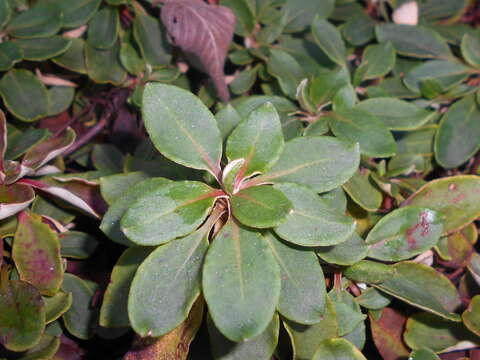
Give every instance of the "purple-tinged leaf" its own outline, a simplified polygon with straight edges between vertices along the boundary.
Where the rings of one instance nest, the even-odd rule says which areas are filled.
[[[21,212],[18,217],[18,225],[13,244],[12,255],[21,279],[30,283],[36,287],[42,294],[52,296],[59,290],[63,280],[63,273],[62,262],[60,254],[60,243],[57,235],[48,225],[43,223],[40,216],[32,213]]]
[[[28,179],[23,179],[19,181],[19,183],[29,185],[37,189],[53,195],[65,201],[74,206],[95,217],[99,217],[106,209],[106,205],[101,196],[99,186],[95,183],[83,179],[75,178],[62,179],[60,178],[51,179],[39,181]]]
[[[0,220],[8,217],[13,215],[29,206],[30,203],[34,200],[35,196],[33,189],[29,186],[25,184],[13,184],[11,185],[4,185],[0,186]]]
[[[22,165],[19,161],[7,160],[4,163],[4,173],[5,177],[4,180],[4,184],[7,185],[13,184],[22,178],[29,175],[33,175],[34,171],[30,168]]]
[[[72,128],[67,128],[66,131],[59,135],[51,138],[37,145],[28,151],[24,156],[22,160],[22,165],[26,166],[33,169],[37,169],[51,160],[62,153],[72,145],[75,139],[75,133]]]
[[[231,10],[227,7],[207,4],[199,0],[166,0],[161,12],[161,17],[162,21],[166,27],[171,39],[174,44],[182,49],[187,55],[191,55],[195,58],[199,60],[203,69],[212,79],[217,89],[219,97],[224,101],[228,101],[230,97],[227,86],[225,82],[223,69],[228,49],[232,40],[235,24],[235,16]]]
[[[390,308],[384,308],[379,317],[370,316],[370,324],[374,342],[383,359],[388,360],[400,360],[408,357],[409,351],[403,341],[402,336],[403,330],[407,319],[404,315]]]
[[[9,281],[2,276],[0,291],[0,343],[8,349],[14,351],[24,351],[37,344],[41,338],[45,325],[45,306],[41,296],[35,287],[28,283],[23,281]]]

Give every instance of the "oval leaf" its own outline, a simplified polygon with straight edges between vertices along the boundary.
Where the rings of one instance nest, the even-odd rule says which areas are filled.
[[[340,33],[335,26],[328,22],[328,21],[317,16],[314,20],[312,24],[312,33],[316,43],[325,53],[331,60],[340,65],[344,65],[346,58],[346,49],[345,44],[342,38]]]
[[[107,49],[112,47],[117,39],[119,26],[119,17],[117,9],[112,7],[105,7],[96,13],[89,23],[88,30],[88,42],[92,47],[102,49]]]
[[[312,359],[315,360],[334,360],[338,359],[361,360],[367,360],[359,350],[350,342],[342,338],[337,338],[333,339],[328,339],[321,342]]]

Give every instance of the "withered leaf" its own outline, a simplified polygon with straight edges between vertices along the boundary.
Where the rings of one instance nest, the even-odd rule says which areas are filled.
[[[235,22],[235,16],[230,9],[224,6],[212,5],[207,4],[201,0],[164,0],[165,3],[161,11],[161,19],[167,29],[172,43],[181,48],[192,63],[198,66],[211,77],[216,87],[219,97],[224,101],[228,101],[230,97],[226,83],[223,69],[228,49],[233,37]]]

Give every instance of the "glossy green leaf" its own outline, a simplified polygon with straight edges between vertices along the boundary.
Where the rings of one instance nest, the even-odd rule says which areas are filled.
[[[328,18],[333,11],[335,5],[333,0],[305,0],[300,3],[294,0],[288,0],[282,10],[287,15],[287,20],[286,31],[291,32],[297,32],[303,30],[310,25],[316,16],[320,18]]]
[[[440,359],[436,354],[435,352],[427,348],[423,348],[423,349],[416,350],[411,353],[409,359],[414,360],[440,360]]]
[[[406,206],[391,212],[380,220],[369,233],[365,243],[370,244],[369,257],[380,260],[387,261],[401,261],[422,253],[432,248],[438,241],[442,233],[443,225],[441,214],[426,208],[414,206]]]
[[[440,165],[445,168],[452,168],[457,167],[465,162],[478,151],[480,145],[477,140],[480,135],[480,128],[479,124],[480,118],[480,110],[473,95],[470,95],[452,105],[443,117],[435,138],[435,158]]]
[[[18,38],[41,38],[50,36],[55,34],[60,30],[62,23],[62,18],[54,6],[47,4],[40,4],[25,11],[21,12],[10,21],[6,29],[6,31],[10,36]]]
[[[368,253],[368,247],[363,239],[355,232],[346,240],[339,244],[331,246],[325,246],[317,247],[315,251],[321,259],[329,263],[346,266],[348,265],[352,265],[365,258]]]
[[[368,309],[375,310],[380,310],[388,306],[391,302],[391,298],[387,295],[383,293],[372,287],[363,290],[360,296],[355,297],[355,301],[361,306]]]
[[[356,282],[361,282],[371,284],[378,284],[382,283],[391,278],[395,275],[395,271],[393,267],[382,263],[369,260],[362,260],[344,269],[343,274],[348,278]]]
[[[20,275],[20,279],[28,282],[35,286],[42,294],[53,295],[59,290],[63,279],[63,272],[62,261],[60,255],[60,245],[57,234],[46,224],[43,223],[41,217],[32,213],[22,212],[18,217],[19,224],[14,239],[12,253],[16,268]]]
[[[414,306],[430,312],[446,319],[454,321],[459,321],[459,316],[453,313],[460,304],[460,298],[455,288],[448,278],[428,266],[412,262],[403,262],[394,265],[393,268],[396,272],[394,276],[377,286],[381,290]]]
[[[430,121],[436,116],[435,112],[426,110],[412,103],[394,98],[380,97],[382,98],[375,98],[362,101],[357,106],[357,108],[364,110],[374,115],[390,130],[405,131],[413,130],[418,128]]]
[[[172,330],[186,319],[194,302],[200,294],[201,271],[208,244],[207,236],[211,226],[207,226],[183,238],[175,240],[158,248],[148,256],[138,269],[132,283],[128,304],[128,312],[133,329],[142,336],[161,336]]]
[[[480,67],[480,40],[476,37],[469,34],[465,34],[462,39],[461,44],[461,48],[462,54],[466,61],[471,65],[478,68]]]
[[[0,43],[0,71],[6,71],[8,70],[23,59],[23,52],[15,42],[9,41],[4,42]]]
[[[133,23],[133,33],[136,41],[140,49],[144,59],[155,69],[156,68],[162,67],[170,63],[170,46],[167,41],[166,36],[166,32],[160,22],[156,19],[147,15],[137,14]]]
[[[469,68],[462,64],[441,60],[431,60],[420,64],[407,72],[404,78],[404,83],[408,89],[414,92],[424,94],[431,98],[438,96],[437,94],[445,91],[460,83],[468,77]]]
[[[130,322],[128,314],[128,301],[131,285],[138,268],[147,257],[154,249],[150,247],[135,247],[126,250],[119,258],[113,269],[108,286],[104,295],[100,312],[99,323],[102,326],[108,328],[120,328],[130,326]],[[150,306],[145,309],[149,310]]]
[[[69,28],[75,28],[85,24],[89,21],[92,16],[96,13],[99,6],[102,0],[79,0],[74,3],[67,2],[62,0],[58,0],[57,5],[61,11],[63,15],[63,26]]]
[[[13,351],[25,351],[38,343],[45,328],[45,306],[41,296],[34,286],[26,282],[17,280],[9,281],[4,278],[0,290],[0,343],[6,348]]]
[[[370,171],[365,169],[358,171],[343,185],[343,189],[347,192],[350,197],[354,201],[365,210],[372,212],[377,211],[381,207],[383,199],[382,193],[375,184],[370,177]]]
[[[355,330],[358,325],[365,320],[366,316],[361,312],[361,308],[355,301],[353,296],[346,290],[342,290],[332,289],[328,295],[334,304],[335,310],[338,326],[338,333],[340,336],[344,336],[350,333]]]
[[[360,146],[360,152],[368,156],[375,157],[388,157],[395,155],[396,149],[395,142],[393,136],[386,126],[374,115],[359,107],[355,107],[350,109],[341,108],[329,114],[328,117],[331,129],[336,136],[347,139],[353,142],[358,142]]]
[[[288,320],[284,320],[284,325],[291,339],[294,355],[293,359],[304,360],[311,360],[320,343],[324,340],[338,336],[338,325],[333,302],[327,297],[325,312],[322,319],[318,323],[311,325],[302,325]]]
[[[127,41],[122,41],[121,45],[120,54],[120,58],[122,65],[129,73],[133,75],[140,76],[145,69],[146,64],[144,59],[141,56],[137,50],[132,44]]]
[[[241,342],[239,343],[233,342],[224,337],[216,327],[210,317],[207,318],[208,331],[210,336],[210,340],[214,359],[223,360],[241,360],[245,359],[270,360],[278,342],[278,337],[280,325],[279,317],[275,314],[269,326],[259,335],[247,341]]]
[[[340,65],[345,65],[346,57],[346,48],[343,40],[340,33],[336,28],[336,27],[327,21],[317,16],[312,24],[312,33],[316,43],[325,53],[332,61]]]
[[[328,339],[321,342],[314,355],[313,360],[335,360],[339,359],[360,360],[366,360],[362,353],[349,341],[341,338],[337,338],[333,339]]]
[[[378,78],[387,75],[394,67],[396,59],[396,52],[391,42],[387,41],[379,44],[371,45],[367,46],[363,54],[361,67],[364,67],[362,80],[366,80]]]
[[[331,190],[346,182],[355,172],[359,163],[359,145],[331,137],[323,136],[314,136],[297,138],[286,143],[285,148],[279,159],[271,169],[265,174],[253,180],[257,182],[273,182],[278,183],[291,182],[307,186],[318,192],[323,192]]]
[[[71,87],[59,86],[53,86],[48,89],[49,103],[49,107],[48,115],[53,116],[61,113],[67,110],[73,102],[75,94],[75,88]]]
[[[285,222],[287,214],[291,211],[292,205],[288,198],[280,191],[268,185],[258,186],[245,189],[233,195],[230,200],[233,216],[244,225],[257,228],[270,228]]]
[[[469,332],[462,323],[451,322],[429,313],[421,312],[415,314],[408,319],[405,329],[404,337],[405,341],[409,347],[415,350],[423,348],[428,348],[436,352],[440,352],[462,341],[473,341],[478,343],[478,338]]]
[[[309,79],[308,94],[315,108],[317,108],[331,102],[337,92],[343,87],[350,84],[350,76],[346,68],[342,67],[338,67],[332,70],[324,70],[310,80]]]
[[[163,155],[176,162],[188,167],[207,170],[218,176],[220,171],[219,166],[222,150],[222,140],[214,117],[201,101],[188,91],[179,88],[174,86],[155,83],[150,83],[145,88],[143,96],[143,105],[142,110],[146,128],[154,144]]]
[[[87,68],[86,61],[84,55],[85,41],[82,39],[72,39],[70,47],[64,52],[60,55],[52,59],[53,62],[60,66],[70,70],[76,72],[83,74],[87,74]]]
[[[480,204],[478,200],[480,192],[480,177],[468,175],[461,175],[459,176],[447,177],[431,181],[419,189],[406,200],[402,205],[412,205],[424,207],[441,213],[445,218],[444,222],[443,233],[448,234],[458,230],[464,227],[480,216]]]
[[[379,42],[383,42],[390,41],[393,45],[395,49],[399,54],[412,57],[427,58],[438,58],[447,59],[453,57],[448,46],[441,36],[432,30],[421,26],[416,26],[392,24],[382,24],[376,26],[376,36]]]
[[[248,91],[252,88],[256,81],[259,68],[257,65],[256,67],[249,69],[244,70],[240,72],[230,84],[230,90],[235,94],[240,95]]]
[[[134,186],[139,183],[149,178],[147,174],[143,172],[131,172],[124,174],[118,174],[102,177],[100,179],[100,185],[102,196],[108,204],[112,205],[115,201],[121,197]]]
[[[143,191],[143,195],[139,193],[121,219],[121,229],[129,239],[139,245],[146,246],[158,245],[188,234],[202,224],[212,207],[218,192],[203,183],[190,181],[161,183],[156,184]]]
[[[462,313],[462,319],[464,324],[470,331],[480,337],[480,295],[476,295],[478,296],[473,297],[469,304],[467,309]]]
[[[50,297],[42,297],[45,304],[46,313],[46,317],[45,321],[47,324],[52,322],[56,320],[66,312],[71,307],[73,299],[72,294],[59,291],[54,296]]]
[[[246,177],[258,172],[262,173],[269,169],[279,158],[284,148],[284,141],[280,119],[277,112],[271,103],[267,103],[262,105],[250,113],[247,119],[239,124],[228,138],[226,149],[226,154],[229,161],[242,158],[246,160],[241,171],[240,178]]]
[[[63,322],[69,333],[82,340],[89,340],[93,335],[93,327],[97,319],[97,311],[91,305],[93,297],[98,287],[96,283],[86,280],[84,280],[74,275],[66,273],[64,279],[62,286],[63,291],[67,293],[72,293],[73,297],[72,307],[63,315]]]
[[[61,252],[62,256],[77,259],[85,259],[93,254],[98,244],[96,240],[90,235],[86,233],[77,231],[69,231],[58,235],[61,243]]]
[[[275,188],[282,192],[294,206],[288,214],[285,221],[274,229],[277,234],[282,238],[292,243],[304,246],[320,246],[335,245],[347,240],[352,234],[355,228],[355,224],[352,219],[346,216],[326,202],[313,191],[308,188],[294,184],[286,184],[275,185]]]
[[[119,56],[120,46],[118,40],[115,45],[109,49],[95,49],[87,43],[85,46],[85,60],[89,76],[98,83],[109,83],[113,85],[119,85],[127,78],[127,73],[121,64]]]
[[[281,284],[280,270],[272,253],[262,236],[258,233],[239,226],[230,220],[215,238],[210,247],[206,257],[203,269],[202,282],[203,293],[209,308],[209,312],[217,328],[228,338],[233,341],[239,341],[253,338],[261,334],[268,326],[272,318],[279,299]]]
[[[88,30],[88,37],[87,41],[90,46],[100,49],[109,49],[114,45],[117,39],[119,27],[120,25],[118,12],[116,8],[110,7],[105,7],[96,13],[89,23]]]
[[[0,81],[0,91],[5,105],[15,116],[24,121],[34,121],[48,114],[48,94],[45,87],[36,76],[33,75],[30,71],[14,69],[3,75]]]
[[[266,234],[265,239],[271,249],[280,268],[282,282],[281,287],[280,298],[277,308],[280,314],[286,318],[301,324],[313,324],[318,322],[322,319],[325,309],[326,295],[324,277],[321,267],[317,258],[313,252],[308,250],[298,248],[287,244],[278,239],[272,234]]]
[[[294,58],[288,52],[277,49],[272,49],[270,52],[270,56],[268,62],[268,72],[277,79],[282,90],[285,94],[291,98],[295,98],[297,88],[300,83],[307,75],[303,69]]]
[[[70,40],[68,40],[60,36],[53,36],[53,37],[37,39],[20,39],[15,41],[15,44],[23,51],[23,59],[33,61],[43,61],[53,57],[55,57],[63,53],[68,49],[71,44]]]

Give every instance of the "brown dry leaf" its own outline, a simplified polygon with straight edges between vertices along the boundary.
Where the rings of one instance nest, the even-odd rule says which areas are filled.
[[[204,300],[200,298],[194,304],[187,319],[176,328],[164,336],[157,338],[138,338],[135,342],[132,350],[127,353],[123,360],[186,360],[188,355],[190,344],[194,338],[201,324],[203,316]]]
[[[211,5],[207,4],[201,0],[166,0],[161,12],[161,18],[168,32],[173,44],[181,48],[186,55],[199,62],[202,68],[212,79],[216,87],[219,97],[224,101],[228,101],[230,97],[226,83],[223,69],[228,49],[233,37],[235,22],[235,16],[231,10],[225,6]]]
[[[376,347],[384,360],[402,360],[408,358],[409,352],[402,339],[402,335],[407,318],[405,316],[391,308],[384,308],[378,320],[375,320],[373,316],[369,316],[370,320],[372,334]]]

